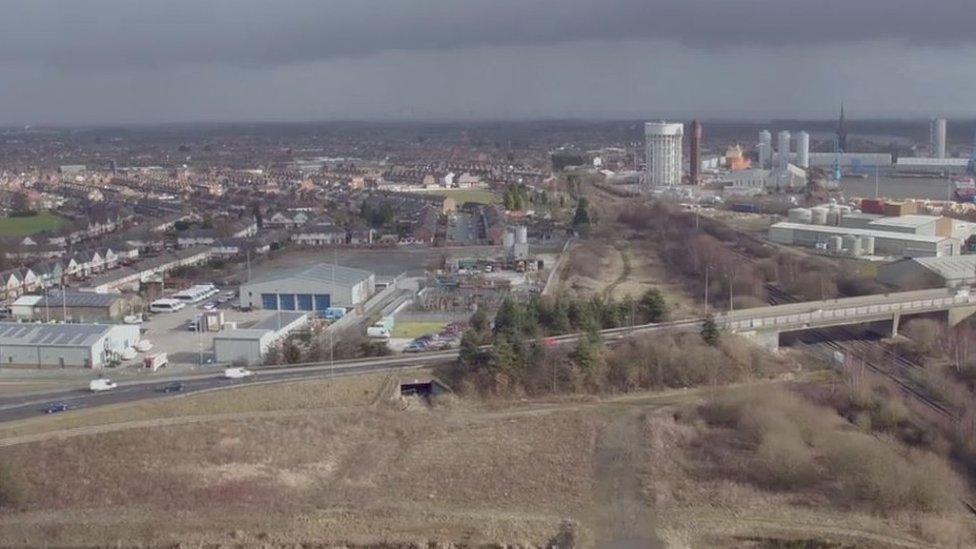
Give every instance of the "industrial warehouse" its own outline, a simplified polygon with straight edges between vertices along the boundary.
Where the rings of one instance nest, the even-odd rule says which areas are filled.
[[[307,313],[293,312],[277,312],[247,329],[231,329],[223,330],[214,337],[214,355],[216,363],[238,364],[247,365],[260,364],[263,360],[271,346],[280,341],[296,330],[306,327],[310,321]]]
[[[36,324],[0,322],[0,365],[39,367],[43,366],[100,368],[121,355],[124,350],[137,344],[140,338],[139,326],[126,325],[84,324]]]
[[[263,280],[242,285],[240,289],[241,303],[257,309],[292,311],[324,311],[331,307],[353,308],[367,300],[375,291],[375,275],[369,271],[324,263],[299,269]]]
[[[130,312],[125,298],[119,294],[105,294],[65,290],[63,291],[53,291],[45,295],[28,295],[19,297],[11,306],[11,314],[15,319],[28,320],[63,320],[75,322],[86,322],[118,319]]]
[[[788,221],[770,225],[769,238],[773,243],[810,247],[830,253],[857,256],[917,257],[937,257],[960,255],[962,242],[971,236],[971,226],[954,224],[952,220],[945,217],[913,214],[892,216],[864,213],[847,206],[834,204],[829,206],[809,208],[794,208],[788,211]]]

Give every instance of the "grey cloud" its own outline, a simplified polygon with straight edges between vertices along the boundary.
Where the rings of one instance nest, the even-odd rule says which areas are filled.
[[[132,68],[149,69],[197,63],[258,67],[317,61],[395,51],[445,51],[484,46],[541,45],[597,40],[666,40],[695,48],[762,47],[786,45],[825,45],[885,40],[917,45],[954,45],[976,41],[971,29],[970,0],[687,0],[87,0],[9,0],[0,4],[0,64],[109,69]]]

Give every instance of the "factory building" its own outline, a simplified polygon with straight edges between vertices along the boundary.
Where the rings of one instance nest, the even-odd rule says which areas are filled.
[[[216,363],[250,365],[261,364],[271,347],[295,331],[306,327],[310,321],[307,313],[299,312],[277,312],[246,329],[225,329],[216,334],[214,338],[214,355]]]
[[[808,169],[810,166],[810,137],[808,133],[804,131],[802,131],[797,134],[796,157],[796,165],[803,169]]]
[[[785,171],[790,162],[791,158],[790,147],[791,135],[789,131],[784,130],[777,133],[777,167],[779,171]]]
[[[862,170],[872,170],[876,168],[890,168],[893,162],[891,153],[823,153],[809,152],[808,157],[809,167],[825,168],[830,169],[836,165],[841,168],[855,171]],[[799,164],[798,153],[791,153],[789,158],[792,163]],[[774,162],[778,164],[780,160],[778,150],[774,155]]]
[[[759,135],[758,157],[759,163],[759,168],[766,169],[770,169],[772,165],[773,152],[772,147],[772,134],[767,130],[762,130]]]
[[[110,320],[116,320],[131,312],[128,308],[126,299],[118,294],[106,294],[67,290],[63,291],[53,291],[45,295],[24,295],[11,304],[11,313],[14,318],[22,320],[65,320],[75,322],[88,322]]]
[[[662,122],[656,123],[650,122],[645,124],[646,184],[650,186],[672,186],[681,184],[682,174],[682,154],[683,124]]]
[[[942,159],[946,158],[946,140],[947,126],[945,118],[936,118],[931,121],[930,128],[930,149],[932,158],[938,159]]]
[[[830,225],[800,223],[794,222],[782,222],[771,225],[769,229],[769,241],[779,244],[801,246],[821,249],[835,253],[846,253],[850,255],[879,255],[905,257],[938,257],[958,255],[960,251],[960,241],[948,237],[870,229],[863,229]]]
[[[976,284],[976,255],[962,255],[950,257],[936,257],[906,258],[879,267],[876,277],[878,281],[897,288],[914,289],[921,287],[946,286],[951,287],[966,286]]]
[[[353,308],[364,302],[375,292],[375,277],[373,273],[364,270],[328,264],[319,264],[314,266],[297,269],[261,280],[243,284],[240,289],[240,302],[256,309],[291,311],[323,311],[331,307]]]
[[[98,369],[119,356],[127,348],[134,346],[140,339],[139,326],[131,325],[87,324],[55,324],[0,322],[0,365],[7,366],[13,365],[33,367],[81,367]]]

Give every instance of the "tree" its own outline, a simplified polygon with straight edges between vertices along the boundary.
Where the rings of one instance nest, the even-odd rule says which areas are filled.
[[[487,315],[483,309],[479,308],[472,315],[470,319],[470,325],[472,329],[479,333],[483,333],[487,331],[489,324]]]
[[[503,302],[495,318],[494,327],[493,331],[496,336],[501,335],[514,336],[520,334],[522,330],[523,315],[521,309],[515,301],[507,297]]]
[[[572,223],[573,228],[578,231],[584,231],[590,227],[590,217],[588,211],[588,200],[584,197],[582,197],[578,200]]]
[[[17,192],[12,196],[11,203],[11,209],[15,215],[26,216],[32,214],[29,197],[26,192]]]
[[[709,314],[703,322],[701,331],[700,333],[703,340],[710,346],[717,346],[719,342],[720,332],[713,315]]]
[[[648,289],[641,298],[638,304],[638,308],[642,319],[646,322],[651,323],[658,322],[664,319],[667,314],[667,305],[661,293],[656,289]]]

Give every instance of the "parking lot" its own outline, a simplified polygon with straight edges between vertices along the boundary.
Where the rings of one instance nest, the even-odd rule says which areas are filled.
[[[167,352],[171,365],[200,365],[202,349],[204,366],[212,360],[213,340],[216,332],[190,332],[189,325],[196,316],[204,312],[202,303],[190,305],[176,312],[150,314],[143,323],[143,339],[149,339],[154,345],[153,352]],[[225,322],[237,322],[238,328],[244,328],[271,314],[267,311],[256,311],[244,312],[222,307]]]

